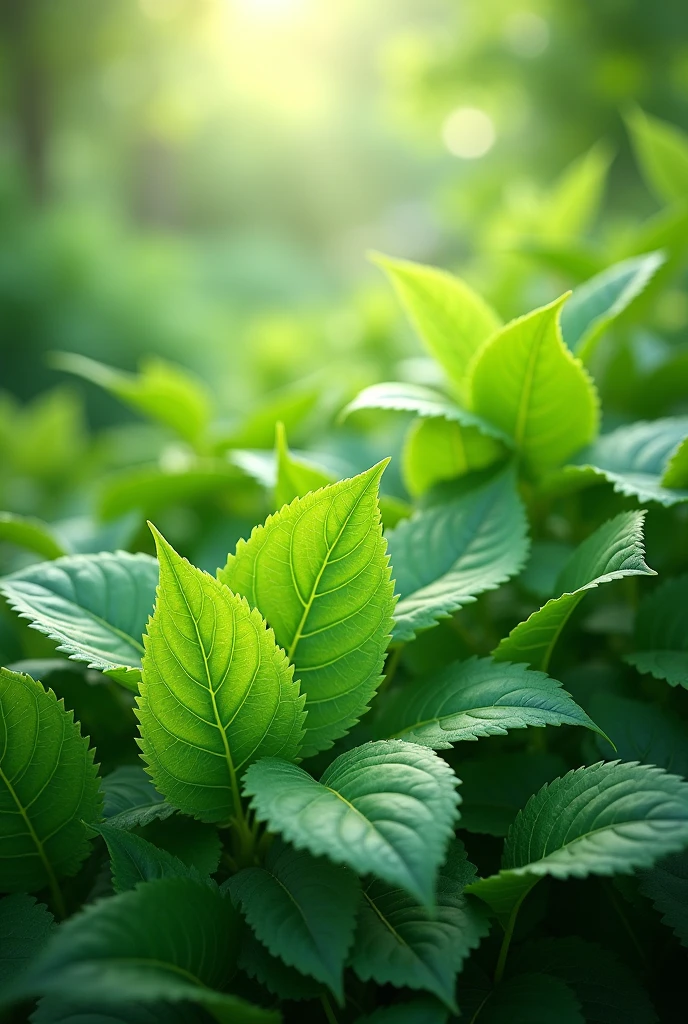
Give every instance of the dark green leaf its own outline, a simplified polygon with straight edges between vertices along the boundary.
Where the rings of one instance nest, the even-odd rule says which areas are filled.
[[[0,899],[0,988],[16,976],[43,947],[48,940],[54,928],[54,920],[52,915],[44,904],[38,903],[34,897],[21,893],[15,893]]]

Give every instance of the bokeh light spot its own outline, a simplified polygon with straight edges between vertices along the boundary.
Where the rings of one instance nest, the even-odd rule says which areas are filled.
[[[509,49],[517,56],[525,58],[535,58],[544,52],[549,44],[550,36],[549,26],[546,20],[540,16],[530,11],[518,11],[510,15],[506,20],[504,26],[504,39]]]
[[[476,159],[485,155],[493,146],[496,140],[496,132],[491,118],[482,110],[472,107],[460,107],[451,112],[446,119],[442,128],[442,137],[446,147],[453,155],[463,159]]]

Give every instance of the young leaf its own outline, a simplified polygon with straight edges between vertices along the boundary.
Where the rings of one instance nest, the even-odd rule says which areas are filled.
[[[333,476],[320,468],[294,455],[289,451],[285,428],[279,421],[276,425],[276,438],[277,476],[275,486],[275,505],[278,510],[283,506],[292,502],[294,498],[305,496],[309,492],[318,489],[333,483]]]
[[[244,598],[265,617],[287,655],[306,695],[306,733],[302,755],[308,756],[331,746],[334,739],[344,735],[366,710],[378,686],[392,622],[393,591],[381,528],[377,495],[379,479],[387,463],[381,463],[366,472],[297,499],[254,530],[248,542],[241,541],[218,576],[222,583]]]
[[[0,988],[10,982],[41,950],[48,940],[54,928],[54,920],[52,915],[44,904],[38,903],[34,897],[21,893],[15,893],[0,900]]]
[[[417,496],[422,494],[436,483],[456,478],[491,465],[507,455],[507,449],[503,444],[474,427],[466,427],[457,422],[439,418],[417,420],[409,427],[403,450],[403,472],[404,482],[410,494]]]
[[[683,945],[688,948],[688,851],[684,850],[663,859],[651,869],[640,873],[640,891],[652,901],[656,910],[661,914],[663,923],[670,927]]]
[[[625,656],[625,660],[642,673],[649,673],[655,678],[664,680],[673,686],[679,685],[688,689],[688,630],[687,626],[688,590],[688,574],[664,582],[642,601],[637,615],[634,636],[636,651]]]
[[[132,1002],[187,1001],[205,1008],[226,1024],[277,1024],[279,1016],[254,1006],[224,991],[236,962],[239,939],[239,920],[228,896],[222,896],[217,888],[191,878],[164,878],[142,884],[135,889],[92,904],[62,925],[46,947],[5,995],[7,1002],[45,994],[72,1000],[86,1007],[93,1002],[113,1006]]]
[[[157,792],[143,767],[138,765],[125,765],[117,768],[102,780],[102,788],[104,799],[103,816],[113,828],[126,830],[148,824],[151,820],[167,818],[174,813],[174,808],[164,800],[161,794]]]
[[[81,355],[67,352],[53,354],[52,361],[54,366],[97,384],[139,412],[169,427],[190,444],[201,446],[209,425],[212,409],[212,400],[205,386],[188,371],[158,358],[149,358],[143,362],[138,375],[126,373]]]
[[[564,340],[569,347],[584,363],[588,362],[601,335],[612,322],[623,313],[644,289],[666,258],[662,252],[651,252],[625,260],[610,267],[586,282],[574,291],[561,313],[561,327]]]
[[[575,550],[560,572],[556,586],[561,596],[551,600],[512,630],[508,637],[502,640],[494,652],[494,657],[499,661],[523,662],[546,671],[557,640],[574,609],[587,592],[602,584],[628,576],[657,574],[646,565],[643,537],[644,511],[622,513],[602,525]]]
[[[538,220],[541,236],[551,244],[560,244],[578,239],[590,229],[597,216],[613,154],[605,144],[597,142],[587,151],[572,161],[562,172],[541,203]]]
[[[675,417],[646,422],[638,422],[603,435],[591,446],[575,457],[575,461],[564,468],[557,477],[564,484],[570,483],[574,487],[601,480],[611,483],[615,491],[626,496],[636,497],[641,501],[655,501],[667,507],[688,500],[688,489],[673,489],[662,482],[678,446],[688,435],[688,417]]]
[[[671,203],[688,197],[688,137],[680,130],[672,125],[644,113],[639,107],[626,118],[639,165],[648,184],[662,201]]]
[[[516,910],[526,895],[542,876],[549,875],[559,879],[597,875],[627,874],[640,867],[649,867],[665,854],[677,851],[688,843],[688,783],[658,768],[623,762],[600,763],[570,772],[549,784],[532,797],[517,817],[506,839],[501,872],[466,887],[484,900],[504,919]]]
[[[248,765],[264,755],[281,755],[291,759],[299,753],[303,722],[302,702],[290,665],[258,612],[217,580],[186,562],[154,529],[160,568],[160,584],[153,618],[149,621],[137,714],[140,724],[142,753],[156,786],[174,806],[207,822],[227,822],[240,811],[239,778]]]
[[[56,535],[50,525],[37,518],[18,515],[10,512],[0,512],[0,542],[7,542],[37,553],[47,559],[55,559],[63,556],[67,553],[61,541]]]
[[[528,552],[527,523],[524,509],[516,491],[513,473],[506,471],[481,487],[441,504],[421,510],[388,534],[389,551],[400,599],[395,611],[394,640],[409,641],[419,632],[432,627],[465,605],[474,602],[478,594],[495,588],[521,569]]]
[[[4,739],[0,754],[0,891],[38,890],[49,886],[58,911],[63,909],[58,882],[61,877],[74,875],[91,849],[86,824],[99,820],[101,802],[94,756],[73,717],[51,691],[27,676],[0,669],[0,716],[4,724]]]
[[[454,766],[462,783],[461,828],[468,831],[502,837],[506,836],[517,813],[526,803],[530,795],[547,783],[566,771],[566,762],[557,754],[529,751],[496,755],[490,752],[489,756],[460,761]]]
[[[333,992],[339,1003],[343,1005],[343,976],[344,964],[353,938],[359,894],[358,880],[352,872],[323,858],[314,858],[304,850],[296,850],[277,840],[271,847],[263,867],[247,867],[229,880],[228,887],[235,905],[239,907],[258,938],[274,956],[280,957],[287,965],[326,984]]]
[[[488,341],[478,352],[473,363],[470,378],[471,408],[479,415],[489,420],[509,435],[528,470],[536,476],[556,467],[594,438],[598,430],[599,411],[596,389],[584,368],[563,343],[558,318],[565,297],[511,322]]]
[[[344,863],[360,874],[371,874],[407,890],[424,905],[433,906],[435,878],[453,829],[459,799],[455,791],[458,781],[447,764],[428,749],[400,741],[377,741],[349,750],[334,760],[318,783],[300,767],[270,758],[254,764],[246,773],[244,788],[258,819],[267,822],[271,831],[279,832],[298,849],[306,848],[316,856],[325,855],[337,863]]]
[[[445,370],[451,383],[460,394],[464,391],[467,368],[473,355],[482,343],[500,327],[501,323],[497,315],[478,294],[473,291],[464,281],[439,269],[375,254],[373,260],[387,273],[404,308],[419,336],[429,351]]]
[[[158,567],[155,559],[143,554],[115,553],[104,552],[96,555],[79,555],[57,559],[49,564],[31,566],[0,580],[0,590],[13,608],[37,630],[58,642],[58,650],[111,676],[135,692],[138,685],[143,647],[142,639],[148,617],[152,611],[158,577]]]
[[[134,834],[105,824],[95,826],[105,841],[110,857],[113,889],[118,893],[133,889],[140,881],[149,881],[164,877],[188,877],[191,870],[179,859]]]
[[[402,692],[397,704],[383,721],[382,726],[388,735],[439,750],[449,748],[455,743],[492,735],[504,735],[511,729],[550,725],[579,725],[599,733],[598,728],[562,687],[560,682],[541,672],[533,671],[520,664],[498,663],[489,658],[472,658],[467,661],[452,663],[433,678],[419,680]]]
[[[375,880],[364,888],[350,963],[360,980],[430,991],[453,1012],[457,1012],[455,997],[455,980],[464,960],[489,930],[489,923],[480,906],[462,895],[465,884],[473,879],[476,870],[467,861],[463,845],[453,841],[449,848],[449,855],[438,876],[436,891],[436,906],[432,912],[420,905],[407,892]]]

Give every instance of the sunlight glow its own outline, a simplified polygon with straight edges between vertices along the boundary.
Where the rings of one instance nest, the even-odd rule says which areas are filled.
[[[462,159],[476,159],[485,155],[492,147],[496,140],[496,132],[491,118],[483,111],[477,108],[469,107],[462,107],[456,109],[449,114],[442,127],[442,137],[445,145],[449,152]]]
[[[297,12],[303,7],[304,0],[235,0],[237,8],[247,15],[267,19],[284,19]]]

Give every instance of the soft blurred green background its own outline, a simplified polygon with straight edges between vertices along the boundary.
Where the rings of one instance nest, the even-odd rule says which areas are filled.
[[[129,476],[129,499],[101,493],[111,476],[138,466],[179,472],[190,466],[190,453],[106,392],[55,367],[53,351],[80,353],[124,370],[135,370],[142,356],[161,356],[195,372],[210,392],[226,448],[268,449],[280,418],[296,446],[329,449],[337,468],[352,469],[394,449],[401,427],[383,427],[368,449],[336,425],[336,412],[361,386],[387,378],[425,380],[432,371],[379,271],[365,259],[370,248],[458,270],[508,318],[553,298],[619,259],[662,247],[670,256],[660,281],[621,323],[598,376],[608,417],[619,420],[675,408],[665,390],[685,384],[688,303],[684,286],[688,193],[637,160],[625,121],[642,127],[640,110],[679,127],[688,125],[688,17],[684,0],[328,0],[1,0],[0,248],[0,506],[61,521],[98,509],[104,520],[149,508]],[[158,500],[167,508],[179,500],[186,510],[169,527],[173,539],[192,536],[208,509],[188,510],[219,487],[207,481]],[[665,372],[661,408],[655,409],[643,379],[650,372]],[[387,486],[403,498],[392,468]]]

